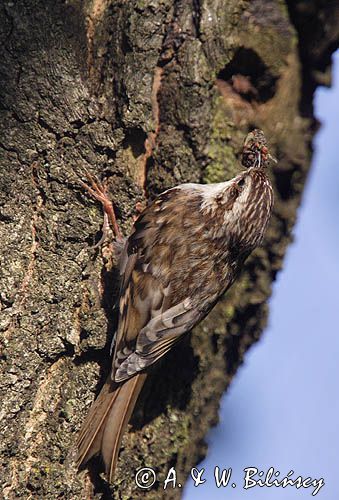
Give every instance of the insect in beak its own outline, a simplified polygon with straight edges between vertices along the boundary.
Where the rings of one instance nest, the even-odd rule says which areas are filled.
[[[260,146],[257,142],[255,145],[256,151],[256,155],[254,167],[260,168],[263,166],[262,163],[265,164],[268,160],[274,162],[272,163],[277,163],[277,159],[272,156],[268,151],[268,148],[265,146],[260,147]]]

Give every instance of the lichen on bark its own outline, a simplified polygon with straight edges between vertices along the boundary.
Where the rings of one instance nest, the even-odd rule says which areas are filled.
[[[185,1],[154,0],[150,1],[68,0],[3,1],[0,7],[0,194],[1,282],[0,299],[1,359],[1,487],[5,498],[163,498],[162,481],[171,465],[175,466],[182,485],[189,471],[206,453],[205,434],[217,420],[219,398],[232,379],[248,347],[258,339],[266,321],[271,284],[282,265],[310,161],[310,146],[314,129],[311,95],[328,70],[330,53],[338,44],[338,7],[314,3],[306,18],[314,22],[313,39],[322,41],[315,45],[303,23],[302,2],[213,0]],[[114,486],[106,484],[98,459],[78,475],[73,462],[75,436],[109,368],[109,347],[116,320],[117,274],[109,248],[92,248],[100,236],[102,209],[80,188],[79,177],[84,180],[84,167],[97,176],[106,178],[124,235],[130,231],[137,202],[145,203],[163,189],[188,181],[214,182],[231,177],[240,169],[239,158],[243,137],[252,125],[263,128],[280,163],[271,170],[276,192],[275,212],[264,244],[248,261],[241,278],[205,320],[173,350],[149,378],[135,410],[130,431],[124,439]],[[150,491],[140,491],[134,484],[134,473],[141,465],[155,466],[159,480]],[[180,497],[179,489],[166,492],[166,498]]]

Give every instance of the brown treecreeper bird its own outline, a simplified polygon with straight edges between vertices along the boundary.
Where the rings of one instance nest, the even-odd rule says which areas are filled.
[[[122,437],[141,389],[147,376],[147,369],[157,361],[188,332],[208,314],[223,293],[230,287],[237,277],[245,260],[254,248],[261,243],[271,215],[273,200],[272,186],[265,171],[270,159],[265,138],[262,132],[256,129],[247,136],[244,143],[242,162],[247,169],[229,181],[216,184],[183,184],[163,192],[142,212],[134,225],[133,231],[125,243],[120,260],[121,284],[119,302],[119,318],[115,341],[111,372],[99,395],[93,404],[78,436],[78,465],[85,464],[93,455],[101,453],[108,478],[112,481]],[[116,224],[112,207],[107,207],[108,202],[102,187],[92,181],[91,193],[105,205],[112,222]]]

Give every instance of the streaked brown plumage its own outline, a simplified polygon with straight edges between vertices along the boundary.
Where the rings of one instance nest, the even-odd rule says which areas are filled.
[[[115,342],[111,373],[89,413],[78,437],[78,465],[85,464],[94,454],[101,453],[109,480],[112,480],[122,436],[134,407],[137,398],[147,375],[147,368],[158,360],[186,333],[205,317],[220,297],[232,284],[237,277],[245,260],[254,248],[261,243],[270,217],[273,201],[273,191],[265,170],[269,157],[265,139],[261,131],[255,130],[247,136],[244,144],[243,165],[249,168],[227,182],[212,185],[184,184],[161,193],[135,222],[133,231],[125,243],[120,262],[121,285],[119,304],[119,319]]]

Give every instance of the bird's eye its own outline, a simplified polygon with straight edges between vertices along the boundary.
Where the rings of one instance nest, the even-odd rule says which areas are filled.
[[[243,178],[241,179],[237,182],[237,185],[242,188],[245,184],[245,179]]]

